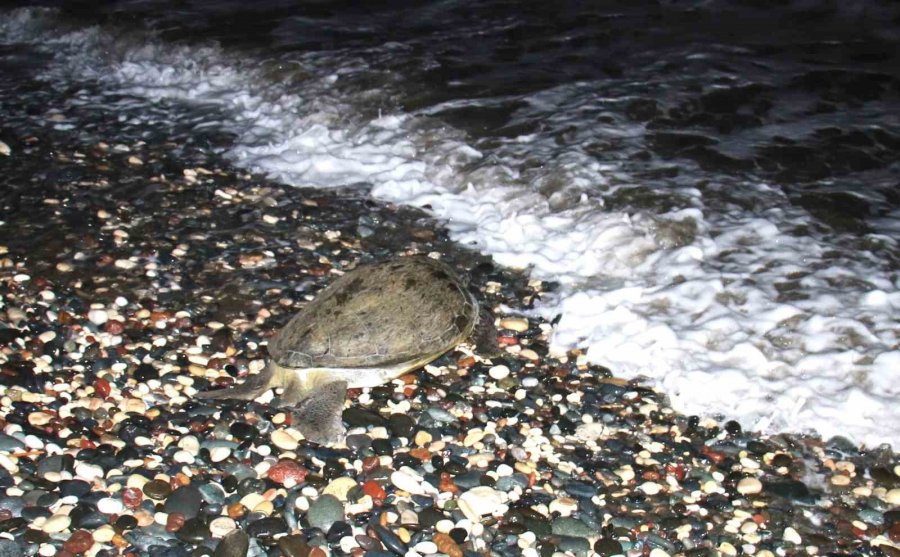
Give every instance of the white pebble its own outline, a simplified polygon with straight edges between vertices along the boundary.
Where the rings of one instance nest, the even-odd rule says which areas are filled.
[[[108,320],[108,314],[106,310],[102,309],[91,309],[88,313],[88,319],[97,326],[105,324]]]
[[[288,451],[296,449],[299,445],[298,441],[291,436],[286,430],[280,429],[272,432],[271,436],[271,440],[274,445],[280,449]]]
[[[467,518],[473,522],[479,522],[482,515],[491,514],[499,510],[503,503],[500,492],[488,486],[478,486],[463,493],[458,500],[460,510],[465,514]]]
[[[81,462],[75,466],[75,472],[76,476],[89,482],[95,479],[102,478],[104,474],[103,469],[99,466]]]
[[[210,533],[214,537],[220,538],[234,530],[237,526],[234,520],[226,516],[221,516],[212,520],[209,524]]]
[[[408,473],[401,470],[400,471],[396,471],[391,474],[391,483],[400,490],[406,491],[414,495],[424,495],[429,491],[422,482]]]
[[[418,543],[414,546],[414,550],[420,553],[425,555],[437,553],[438,549],[437,545],[433,542],[429,541],[423,541]]]
[[[504,365],[498,365],[490,368],[489,371],[489,375],[494,379],[499,381],[509,376],[510,372],[509,368]]]
[[[748,477],[740,480],[737,485],[737,492],[743,495],[755,494],[758,493],[762,490],[762,483],[757,479],[752,477]]]
[[[41,528],[42,531],[49,534],[63,532],[72,524],[69,515],[57,514],[48,518]]]
[[[231,449],[227,447],[215,447],[210,450],[210,460],[217,463],[223,461],[229,457],[231,453]]]
[[[652,496],[658,494],[661,490],[661,485],[655,482],[649,481],[640,485],[639,488],[642,491],[647,495]]]
[[[187,451],[183,450],[179,450],[174,453],[172,458],[176,462],[186,464],[192,464],[195,460],[193,455]]]
[[[889,490],[885,496],[884,500],[888,503],[895,506],[900,504],[900,488],[896,488]]]
[[[802,544],[802,539],[796,530],[791,527],[786,527],[783,534],[783,539],[788,542],[798,545]]]
[[[108,497],[100,499],[97,503],[97,509],[104,514],[120,514],[124,508],[123,503],[117,499]]]

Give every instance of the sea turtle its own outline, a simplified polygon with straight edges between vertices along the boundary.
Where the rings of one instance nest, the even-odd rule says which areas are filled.
[[[479,351],[486,354],[497,353],[497,336],[492,316],[484,310],[457,275],[445,264],[431,258],[416,255],[358,267],[337,279],[299,312],[268,343],[270,361],[263,371],[238,386],[198,393],[197,397],[211,399],[253,399],[272,388],[282,388],[281,403],[295,411],[295,424],[308,440],[321,444],[341,440],[344,433],[341,417],[347,388],[377,386],[432,361],[471,336]]]

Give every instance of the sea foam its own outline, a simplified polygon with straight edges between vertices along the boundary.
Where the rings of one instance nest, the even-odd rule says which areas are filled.
[[[101,83],[110,96],[124,94],[153,103],[163,100],[215,107],[213,123],[235,134],[236,140],[224,155],[243,167],[298,186],[329,187],[365,184],[378,199],[424,207],[445,224],[456,241],[492,255],[501,264],[528,270],[534,277],[559,283],[556,292],[540,301],[533,312],[547,319],[559,317],[551,342],[556,353],[576,346],[586,351],[587,358],[626,378],[643,377],[667,394],[678,411],[736,418],[748,429],[843,435],[870,446],[886,442],[900,447],[900,417],[896,377],[900,364],[897,321],[900,279],[874,252],[845,248],[841,233],[796,232],[813,218],[803,209],[791,204],[781,189],[760,181],[699,185],[688,176],[676,189],[653,193],[680,199],[673,208],[608,208],[613,193],[640,186],[616,159],[602,163],[586,153],[585,144],[598,138],[641,139],[642,126],[595,125],[564,148],[547,133],[536,132],[507,138],[488,149],[439,120],[440,106],[409,114],[396,109],[380,114],[371,108],[392,95],[390,75],[375,92],[341,85],[356,75],[377,71],[349,51],[290,54],[267,64],[216,46],[172,46],[148,37],[125,39],[98,28],[58,29],[52,12],[19,9],[0,25],[3,42],[26,41],[55,55],[44,76],[53,83],[91,79]],[[585,82],[560,86],[523,97],[517,118],[545,120],[550,128],[584,128],[583,119],[606,106],[595,92],[602,84]],[[882,216],[870,238],[896,253],[897,218]],[[718,188],[741,197],[740,203],[712,203]],[[281,70],[276,80],[267,69],[274,65]],[[485,100],[457,101],[476,107]]]

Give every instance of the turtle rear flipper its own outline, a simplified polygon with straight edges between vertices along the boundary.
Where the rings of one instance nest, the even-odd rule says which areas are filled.
[[[195,397],[206,399],[229,399],[252,400],[270,389],[284,386],[288,378],[282,367],[269,364],[259,373],[250,377],[242,384],[215,390],[197,393]]]
[[[312,389],[298,404],[294,414],[295,418],[294,423],[307,440],[324,445],[339,441],[344,437],[345,429],[342,422],[342,413],[346,396],[347,382],[342,380],[326,382]]]
[[[479,312],[479,320],[474,329],[471,335],[473,342],[475,343],[477,352],[484,357],[495,357],[502,354],[498,341],[498,332],[494,324],[494,317],[490,312],[482,307]]]

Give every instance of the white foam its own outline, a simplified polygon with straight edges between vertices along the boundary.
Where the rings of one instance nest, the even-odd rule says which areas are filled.
[[[813,219],[802,209],[792,206],[780,189],[760,183],[730,183],[700,191],[688,180],[677,190],[657,193],[680,196],[684,208],[660,214],[606,210],[604,196],[638,185],[613,161],[601,165],[581,147],[598,138],[634,139],[644,132],[639,126],[598,125],[562,148],[547,134],[521,135],[485,152],[463,134],[429,118],[443,107],[419,114],[370,114],[373,98],[391,91],[341,92],[346,77],[370,70],[347,53],[316,53],[280,61],[300,68],[289,85],[272,82],[258,63],[236,57],[216,47],[174,47],[151,42],[129,48],[96,28],[59,34],[32,20],[45,17],[34,11],[18,11],[15,17],[29,25],[0,25],[0,38],[42,43],[57,54],[57,63],[48,69],[48,79],[76,79],[87,75],[103,81],[110,90],[149,99],[209,104],[223,111],[221,125],[239,136],[227,156],[244,167],[295,185],[329,187],[366,182],[376,198],[425,207],[446,223],[455,240],[491,254],[500,264],[530,269],[533,276],[559,282],[559,291],[535,310],[546,319],[561,315],[552,340],[555,348],[583,347],[589,359],[625,377],[645,376],[669,395],[675,408],[688,413],[717,414],[740,420],[745,427],[765,431],[816,431],[824,437],[840,434],[869,445],[887,442],[900,447],[900,404],[896,404],[900,352],[896,317],[900,304],[897,276],[872,253],[842,247],[846,238],[834,233],[793,234],[796,227]],[[593,83],[578,83],[531,95],[519,118],[539,118],[553,129],[571,124],[583,130],[583,114],[605,109]],[[748,203],[710,210],[708,200],[718,187],[732,189]],[[897,219],[883,217],[885,234],[871,237],[896,250]],[[779,289],[797,288],[799,296],[783,296]],[[544,161],[537,169],[527,160]]]

